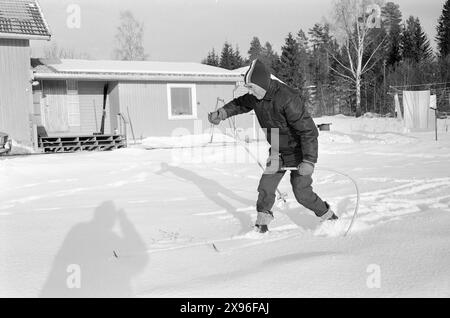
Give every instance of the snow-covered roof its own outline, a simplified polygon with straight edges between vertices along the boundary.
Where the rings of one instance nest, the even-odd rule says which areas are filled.
[[[250,66],[246,66],[233,70],[232,71],[232,72],[238,74],[242,76],[244,76],[247,71],[248,71],[249,67]]]
[[[246,66],[230,71],[238,75],[243,77],[248,70],[250,66]],[[280,82],[283,83],[282,81],[272,74],[271,73],[271,78]]]
[[[187,62],[166,62],[144,61],[93,60],[65,59],[38,59],[33,61],[35,79],[73,78],[94,79],[121,80],[163,80],[169,77],[172,81],[175,77],[181,79],[194,78],[198,80],[232,81],[234,82],[239,80],[239,76],[235,73],[228,70],[199,63]]]
[[[37,0],[0,0],[0,38],[46,39],[50,39],[50,30]]]

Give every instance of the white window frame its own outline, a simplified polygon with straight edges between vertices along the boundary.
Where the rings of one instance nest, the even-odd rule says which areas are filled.
[[[168,120],[172,120],[197,119],[197,106],[196,85],[194,84],[167,84],[167,88],[168,108]],[[191,89],[192,105],[192,115],[173,115],[172,112],[171,90],[173,88],[189,88]]]

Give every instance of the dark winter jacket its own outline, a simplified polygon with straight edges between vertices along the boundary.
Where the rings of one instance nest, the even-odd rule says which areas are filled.
[[[285,156],[293,155],[301,160],[306,160],[316,163],[318,156],[318,130],[309,113],[306,108],[305,102],[299,91],[295,90],[276,80],[271,80],[269,89],[263,99],[259,100],[254,96],[250,94],[246,94],[233,100],[223,107],[229,117],[248,112],[254,110],[260,125],[266,133],[267,140],[271,145],[271,128],[279,128],[279,152]]]

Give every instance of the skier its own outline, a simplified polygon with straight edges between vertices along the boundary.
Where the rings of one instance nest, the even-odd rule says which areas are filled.
[[[274,218],[272,208],[275,202],[277,188],[286,171],[282,168],[289,167],[298,167],[298,170],[291,171],[290,180],[295,197],[300,204],[311,210],[323,221],[339,219],[327,203],[323,201],[312,189],[312,176],[318,157],[318,133],[317,128],[306,108],[304,99],[298,90],[293,89],[278,81],[271,79],[270,73],[262,62],[256,59],[251,64],[244,78],[245,85],[248,89],[249,93],[233,100],[215,112],[209,113],[208,118],[211,124],[217,125],[227,118],[254,110],[261,128],[265,131],[267,140],[271,146],[266,170],[262,176],[258,188],[256,231],[263,233],[268,232],[268,226]]]

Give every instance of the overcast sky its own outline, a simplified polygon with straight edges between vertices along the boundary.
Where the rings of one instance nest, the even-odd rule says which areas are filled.
[[[74,49],[78,52],[88,54],[95,59],[111,59],[114,46],[114,37],[119,21],[119,12],[123,10],[131,10],[137,19],[145,23],[145,33],[144,44],[150,60],[159,61],[185,61],[198,62],[205,57],[210,49],[214,48],[219,52],[225,40],[239,47],[242,55],[246,56],[252,36],[258,36],[262,43],[269,41],[278,53],[289,31],[295,33],[301,28],[306,31],[317,22],[322,22],[330,16],[333,0],[328,0],[39,0],[53,35],[53,40],[63,47]],[[434,48],[435,27],[445,0],[396,0],[405,19],[410,15],[418,16]],[[68,8],[73,4],[78,5],[81,11],[80,28],[68,28]],[[42,51],[41,47],[49,43],[33,41],[34,55],[40,55]]]

